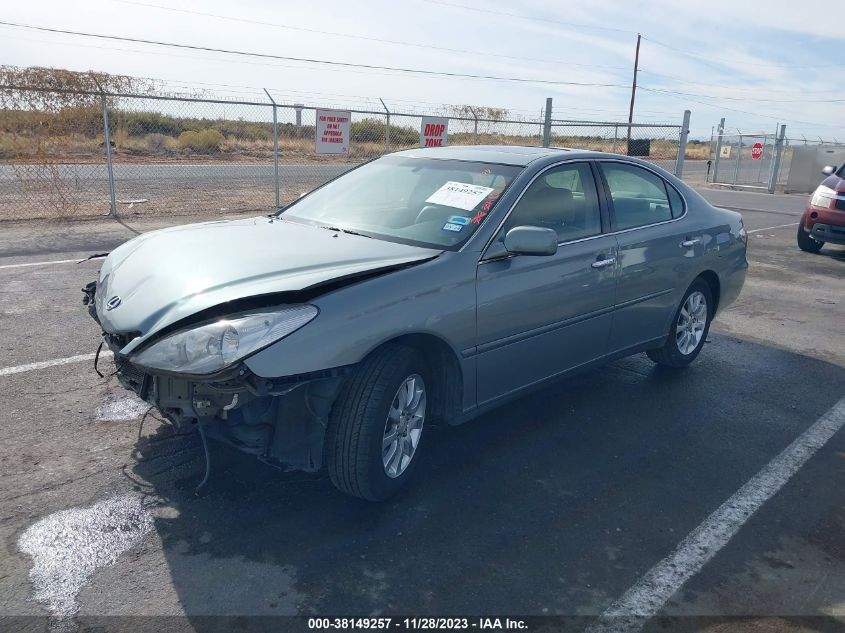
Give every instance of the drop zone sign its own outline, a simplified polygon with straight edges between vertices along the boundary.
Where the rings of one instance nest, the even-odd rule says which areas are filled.
[[[351,115],[350,111],[326,110],[317,109],[316,114],[315,139],[316,154],[347,154],[349,150],[349,145],[351,125]]]
[[[420,145],[423,147],[442,147],[447,145],[448,123],[448,118],[438,117],[422,117],[421,121],[420,136]]]

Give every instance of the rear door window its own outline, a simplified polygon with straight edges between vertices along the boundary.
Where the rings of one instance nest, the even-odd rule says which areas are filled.
[[[611,197],[616,230],[623,230],[665,221],[673,218],[672,208],[663,179],[649,171],[638,166],[622,163],[602,162],[600,165],[606,179]]]

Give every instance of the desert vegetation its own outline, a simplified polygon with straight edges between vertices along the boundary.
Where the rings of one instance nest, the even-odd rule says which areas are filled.
[[[63,217],[102,214],[110,209],[104,158],[108,148],[115,164],[132,163],[142,165],[196,163],[266,166],[273,161],[274,139],[270,106],[216,103],[210,94],[174,95],[154,80],[92,72],[78,73],[57,69],[0,66],[0,167],[12,183],[0,203],[0,217]],[[173,182],[117,180],[118,206],[125,200],[143,199],[143,212],[163,212],[168,209],[216,206],[222,209],[266,207],[272,199],[273,184],[257,175],[204,184],[202,188],[174,186]],[[312,110],[305,109],[305,122],[295,126],[292,109],[280,108],[278,141],[279,153],[285,163],[301,164],[350,165],[382,155],[388,145],[388,130],[384,115],[353,114],[349,154],[343,155],[316,155]],[[510,121],[507,109],[468,106],[448,106],[437,114],[450,117],[448,139],[450,145],[488,144],[539,145],[543,139],[541,123]],[[624,152],[624,125],[602,127],[573,124],[552,127],[552,145],[604,151]],[[395,150],[419,146],[420,115],[392,113],[388,147]],[[650,159],[674,160],[678,142],[661,137],[650,137]],[[281,196],[285,200],[321,183],[291,179],[283,175]],[[687,146],[687,158],[707,158],[708,144],[692,142]],[[103,107],[108,111],[110,146],[106,147]],[[647,134],[647,128],[637,128],[638,135]]]
[[[152,80],[98,73],[76,73],[64,70],[2,66],[0,70],[0,84],[11,88],[0,89],[0,163],[101,162],[104,155],[103,100],[108,108],[113,158],[116,162],[171,161],[187,160],[244,162],[272,160],[273,131],[268,107],[266,122],[234,117],[200,117],[189,114],[202,109],[189,102],[143,100],[113,95],[170,96]],[[467,105],[448,107],[446,114],[466,121],[451,120],[448,143],[535,144],[541,143],[540,125],[507,122],[508,110]],[[385,150],[387,130],[384,118],[373,116],[352,121],[349,160],[364,160],[380,155]],[[344,160],[336,156],[317,156],[314,151],[314,125],[279,124],[279,147],[286,160],[317,162]],[[624,139],[613,140],[608,130],[597,130],[587,127],[553,128],[552,145],[608,151],[624,152]],[[418,119],[394,115],[390,128],[390,149],[412,148],[419,144]],[[651,158],[668,160],[677,154],[677,142],[654,137],[651,142]],[[687,158],[706,158],[707,146],[689,145]],[[473,120],[477,117],[477,135],[473,133]]]

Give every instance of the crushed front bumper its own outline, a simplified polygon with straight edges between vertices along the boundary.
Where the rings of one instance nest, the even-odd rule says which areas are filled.
[[[321,469],[323,458],[323,443],[331,407],[350,368],[340,368],[306,374],[269,379],[256,376],[243,364],[236,364],[220,373],[209,376],[191,376],[153,372],[135,364],[120,352],[138,333],[103,333],[104,342],[114,354],[115,376],[122,385],[159,410],[163,416],[179,427],[201,425],[208,437],[225,442],[239,449],[291,469],[313,471]],[[86,304],[92,317],[98,321],[93,297],[95,288],[86,287]]]
[[[273,380],[264,379],[253,375],[243,366],[236,367],[226,375],[219,375],[212,379],[152,374],[116,353],[116,376],[121,384],[155,407],[166,417],[180,427],[201,424],[209,437],[229,444],[239,449],[294,470],[317,471],[322,467],[324,439],[331,407],[347,373],[344,369]]]

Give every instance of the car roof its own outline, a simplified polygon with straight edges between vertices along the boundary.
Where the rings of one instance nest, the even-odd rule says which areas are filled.
[[[394,155],[418,158],[449,159],[525,166],[538,159],[546,157],[563,155],[575,157],[584,154],[593,154],[593,152],[586,152],[562,148],[530,146],[494,145],[474,145],[470,146],[455,146],[431,148],[417,148],[396,152]]]
[[[666,178],[674,179],[673,175],[657,164],[634,157],[613,153],[570,148],[508,145],[473,145],[471,146],[455,146],[432,148],[416,148],[392,153],[391,156],[406,156],[412,158],[427,158],[443,160],[449,159],[525,167],[535,162],[540,168],[564,158],[585,160],[608,159],[618,160],[659,172]]]

